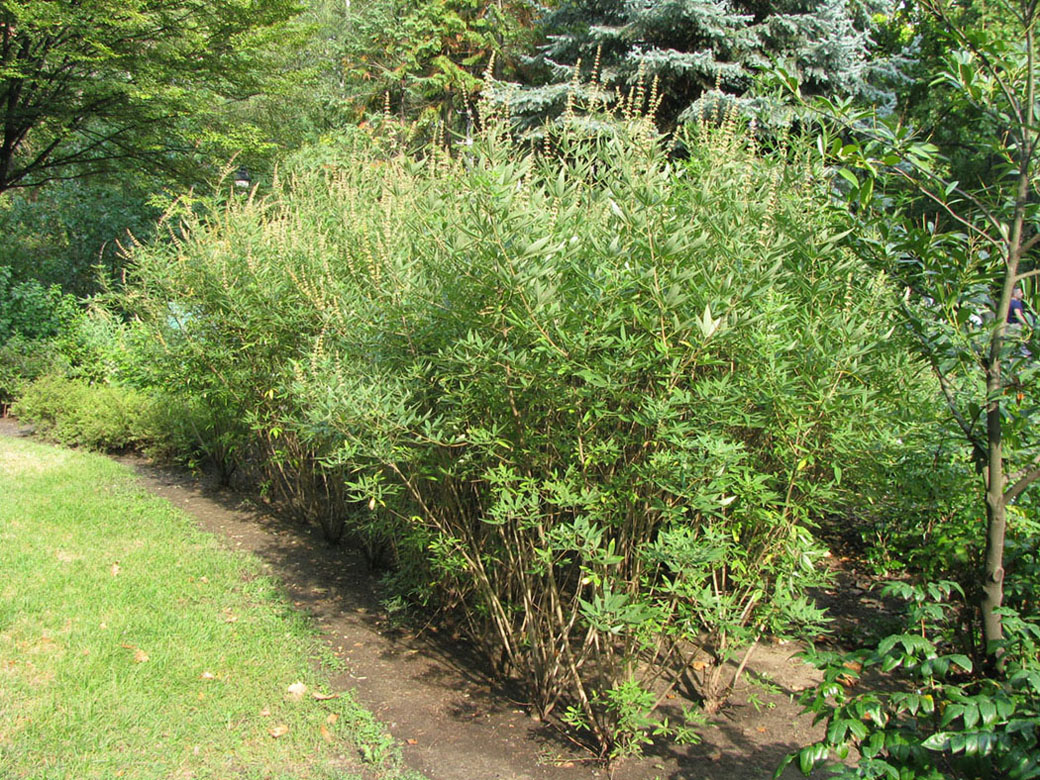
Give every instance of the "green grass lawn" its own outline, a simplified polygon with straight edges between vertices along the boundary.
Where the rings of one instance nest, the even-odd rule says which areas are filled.
[[[129,471],[103,457],[0,437],[0,778],[17,778],[220,778],[388,778],[404,776],[395,742],[348,693],[325,700],[312,695],[328,692],[320,669],[334,664],[306,619],[291,609],[275,581],[264,575],[257,559],[221,548],[214,538],[197,530],[184,514],[136,486]],[[307,686],[301,697],[288,693],[296,682]]]

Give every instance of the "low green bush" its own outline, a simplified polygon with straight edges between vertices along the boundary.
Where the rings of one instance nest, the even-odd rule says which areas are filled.
[[[17,335],[10,338],[0,346],[0,403],[7,405],[20,398],[30,384],[37,379],[45,375],[55,373],[64,373],[68,367],[67,361],[55,344],[49,340],[33,340]]]
[[[46,286],[35,280],[13,281],[11,268],[0,264],[0,345],[16,334],[30,340],[53,338],[78,314],[78,304],[73,296],[63,294],[57,285]]]
[[[10,270],[0,266],[0,402],[10,403],[19,398],[29,383],[47,374],[80,378],[92,383],[115,383],[132,385],[161,384],[148,375],[145,367],[154,363],[149,356],[153,348],[147,343],[148,335],[136,322],[126,320],[97,300],[90,302],[77,301],[73,296],[62,294],[57,286],[46,288],[34,281],[10,285]]]
[[[11,268],[0,264],[0,403],[8,405],[19,397],[27,385],[44,374],[65,370],[70,363],[55,340],[62,333],[74,328],[79,315],[79,306],[72,296],[64,295],[56,285],[48,287],[35,280],[17,282],[13,281]]]
[[[1004,638],[999,649],[1001,670],[978,666],[956,646],[960,626],[958,598],[951,601],[951,594],[964,598],[956,583],[939,581],[919,588],[900,582],[888,587],[888,595],[902,597],[908,604],[904,631],[882,639],[875,647],[849,653],[811,652],[806,657],[824,673],[824,681],[801,696],[807,711],[826,726],[823,739],[789,756],[777,774],[793,761],[807,776],[815,767],[833,757],[850,763],[832,766],[839,780],[867,779],[920,780],[1023,780],[1040,777],[1040,624],[1009,609],[1003,610]]]
[[[59,375],[49,375],[37,379],[26,388],[12,409],[20,419],[34,424],[40,434],[63,444],[112,451],[141,446],[156,439],[156,421],[155,398],[148,392],[123,386],[92,383]]]

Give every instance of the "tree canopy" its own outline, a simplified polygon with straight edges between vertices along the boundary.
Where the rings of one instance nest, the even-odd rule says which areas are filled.
[[[250,135],[244,128],[206,126],[206,119],[229,101],[242,100],[260,92],[268,70],[258,65],[267,54],[268,43],[299,10],[294,0],[59,0],[0,1],[0,191],[109,171],[118,165],[137,164],[152,170],[172,170],[189,164],[207,143],[239,148]]]

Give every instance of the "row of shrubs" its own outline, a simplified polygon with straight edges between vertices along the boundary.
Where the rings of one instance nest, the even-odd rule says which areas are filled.
[[[764,156],[734,125],[694,128],[669,148],[642,119],[590,131],[575,123],[534,148],[521,149],[493,127],[455,157],[434,149],[418,156],[358,133],[298,160],[264,198],[241,198],[172,212],[168,237],[135,249],[129,286],[111,303],[127,316],[119,321],[98,307],[76,327],[79,356],[61,378],[43,378],[23,393],[18,412],[67,441],[102,447],[143,446],[216,465],[337,539],[345,536],[389,566],[389,585],[402,602],[434,610],[479,646],[497,672],[525,685],[533,710],[566,726],[605,757],[635,752],[655,734],[694,739],[693,718],[661,708],[678,689],[712,713],[725,703],[760,639],[817,632],[825,620],[806,592],[821,581],[819,527],[879,508],[911,511],[892,485],[911,484],[931,464],[904,455],[936,413],[928,376],[907,357],[888,280],[841,247],[846,218],[830,202],[826,173],[795,149]]]

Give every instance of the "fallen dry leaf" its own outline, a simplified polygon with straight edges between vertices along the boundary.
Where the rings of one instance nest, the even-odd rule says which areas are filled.
[[[296,682],[288,686],[287,692],[292,698],[299,699],[307,692],[307,688],[305,684],[301,682]]]
[[[280,724],[270,729],[269,733],[272,737],[277,738],[283,736],[289,732],[289,727],[284,724]]]
[[[118,562],[116,562],[111,565],[110,571],[112,576],[117,576],[120,572],[121,568]]]
[[[149,657],[142,649],[137,649],[134,654],[133,659],[134,663],[143,663],[149,661]]]
[[[858,674],[862,669],[862,664],[854,661],[843,663],[844,668],[848,669],[850,673],[846,674],[841,674],[835,679],[845,687],[854,687],[858,682]]]
[[[324,694],[316,691],[311,694],[315,700],[322,701],[330,700],[338,698],[339,694],[332,693],[330,694]]]
[[[271,715],[271,712],[268,707],[264,707],[260,712],[259,714],[263,717],[267,717]]]
[[[326,722],[330,725],[334,725],[337,721],[339,717],[338,713],[330,713],[326,719]]]
[[[320,731],[322,736],[326,741],[331,743],[334,740],[331,733],[325,724],[321,724]]]
[[[205,671],[200,675],[200,679],[209,680],[216,679],[216,675],[209,671]]]
[[[418,744],[418,740],[417,740],[413,738],[408,738],[410,739],[406,739],[406,744],[410,745],[414,745]]]

